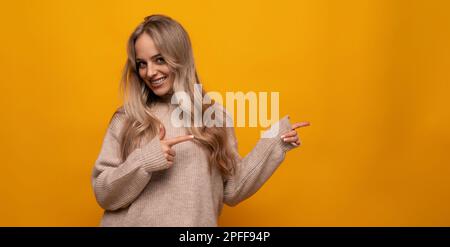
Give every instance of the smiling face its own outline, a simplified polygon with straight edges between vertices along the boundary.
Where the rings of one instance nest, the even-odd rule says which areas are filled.
[[[135,43],[136,61],[136,66],[138,70],[140,76],[144,81],[149,88],[153,91],[153,93],[159,97],[164,98],[171,95],[173,92],[174,74],[156,47],[152,38],[147,33],[143,33],[137,38]]]

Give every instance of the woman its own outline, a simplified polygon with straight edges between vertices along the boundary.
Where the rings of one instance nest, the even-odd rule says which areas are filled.
[[[300,145],[295,129],[309,124],[299,123],[291,125],[287,116],[280,120],[277,124],[279,130],[275,137],[261,139],[250,153],[242,159],[239,155],[233,128],[217,126],[208,127],[202,126],[176,127],[170,117],[176,106],[170,103],[175,93],[182,92],[194,98],[194,86],[199,83],[196,71],[189,37],[181,25],[169,17],[158,15],[153,15],[146,18],[130,36],[128,44],[128,57],[122,79],[124,95],[124,105],[116,111],[111,120],[105,136],[101,151],[95,164],[92,176],[92,183],[97,201],[105,211],[101,222],[101,226],[217,226],[217,221],[224,203],[231,206],[236,205],[256,192],[271,175],[284,159],[285,152]],[[226,114],[216,116],[230,121],[224,109],[216,103],[197,105],[203,115],[210,109],[219,109]],[[192,111],[196,110],[184,107],[184,111]],[[205,96],[205,92],[201,91],[201,96]]]

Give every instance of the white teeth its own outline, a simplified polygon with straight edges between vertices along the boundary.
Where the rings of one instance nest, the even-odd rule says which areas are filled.
[[[152,84],[157,85],[162,84],[162,82],[168,77],[165,76],[163,77],[162,77],[159,79],[155,80],[151,82]]]

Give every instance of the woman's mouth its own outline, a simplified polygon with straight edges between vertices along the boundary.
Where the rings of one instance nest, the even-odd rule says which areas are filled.
[[[167,78],[167,76],[163,76],[159,78],[151,81],[151,85],[154,87],[157,87],[163,84],[163,83]]]

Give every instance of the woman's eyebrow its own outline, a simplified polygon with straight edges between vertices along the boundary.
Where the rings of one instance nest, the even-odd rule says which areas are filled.
[[[152,56],[150,59],[153,59],[159,56],[161,56],[161,54],[159,53],[157,54]],[[136,58],[136,61],[141,61],[146,59],[139,58]]]

